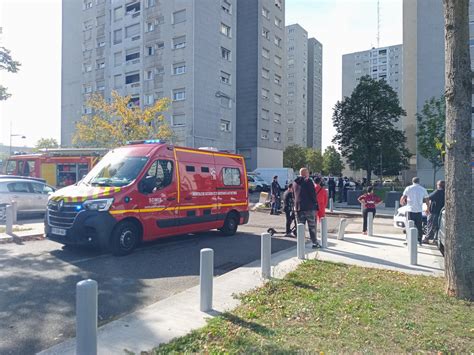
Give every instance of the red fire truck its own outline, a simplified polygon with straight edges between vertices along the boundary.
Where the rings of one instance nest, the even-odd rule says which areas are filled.
[[[84,149],[80,148],[76,149],[59,148],[57,149],[45,149],[36,154],[14,155],[8,158],[5,164],[4,173],[8,175],[27,176],[41,178],[45,179],[48,184],[53,186],[62,187],[74,184],[87,174],[99,160],[108,150],[100,148],[88,149]]]
[[[108,249],[115,255],[124,255],[130,253],[141,242],[169,236],[219,229],[224,235],[232,235],[236,233],[238,225],[247,223],[249,218],[248,193],[245,164],[242,156],[216,151],[177,147],[155,140],[132,142],[124,147],[111,150],[77,185],[67,187],[57,191],[50,197],[45,223],[45,230],[48,238],[64,244],[79,245],[89,245]]]

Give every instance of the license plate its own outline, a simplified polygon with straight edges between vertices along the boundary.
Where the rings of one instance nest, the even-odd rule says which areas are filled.
[[[64,229],[56,228],[52,228],[52,234],[63,236],[67,235],[66,234],[66,230]]]

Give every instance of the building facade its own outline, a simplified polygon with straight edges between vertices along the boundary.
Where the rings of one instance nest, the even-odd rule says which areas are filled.
[[[308,99],[307,108],[307,146],[321,151],[322,147],[322,87],[323,83],[322,78],[322,69],[323,47],[321,43],[313,37],[308,40],[308,78],[307,83],[308,91],[307,95]]]
[[[416,114],[421,111],[426,101],[433,97],[439,98],[445,91],[444,17],[442,0],[403,0],[403,30],[404,52],[403,58],[404,72],[404,107],[407,113],[405,121],[405,130],[407,137],[408,147],[413,155],[410,164],[410,169],[405,176],[407,180],[416,175],[421,179],[422,185],[431,186],[433,179],[433,170],[430,163],[417,152],[417,142],[416,135],[417,125]],[[470,33],[471,69],[474,69],[474,30],[471,25],[474,20],[474,1],[470,0],[470,14],[471,26]],[[442,168],[437,174],[436,179],[444,179],[444,172]]]
[[[258,167],[282,167],[286,130],[285,108],[286,82],[285,19],[285,0],[237,0],[237,7],[237,140],[237,151],[245,157],[248,169],[252,170]]]
[[[194,0],[83,0],[63,0],[63,23],[62,120],[61,143],[65,146],[71,145],[75,124],[81,116],[93,113],[85,104],[92,93],[99,92],[108,100],[113,90],[131,97],[130,104],[143,108],[154,104],[156,100],[167,97],[172,101],[168,111],[164,113],[176,136],[175,144],[193,147],[212,147],[232,151],[236,149],[236,40],[237,9],[236,0],[199,0],[199,7]]]
[[[297,144],[306,148],[308,142],[308,119],[307,115],[308,91],[308,34],[306,30],[297,24],[286,26],[287,52],[287,102],[286,113],[287,125],[286,146]]]

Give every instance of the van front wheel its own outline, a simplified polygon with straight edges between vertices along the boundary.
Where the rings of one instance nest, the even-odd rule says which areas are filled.
[[[110,242],[110,248],[113,255],[118,256],[123,256],[131,253],[135,249],[138,244],[140,239],[139,232],[139,228],[133,223],[128,221],[124,221],[115,227],[115,229],[113,230]]]
[[[219,230],[226,236],[231,236],[235,234],[237,230],[238,224],[239,223],[238,216],[234,213],[230,213],[226,218],[223,227]]]

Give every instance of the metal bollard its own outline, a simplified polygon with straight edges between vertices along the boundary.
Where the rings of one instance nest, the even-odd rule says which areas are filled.
[[[205,312],[212,310],[213,292],[214,255],[214,250],[209,248],[205,248],[200,250],[200,311]]]
[[[18,209],[18,205],[17,201],[12,201],[13,215],[13,223],[16,224],[18,220],[17,219]]]
[[[397,199],[395,202],[395,213],[397,213],[400,206],[400,203]]]
[[[268,233],[262,233],[261,236],[261,277],[267,279],[271,277],[271,235]]]
[[[418,236],[418,230],[415,228],[410,228],[408,231],[408,239],[407,241],[409,253],[409,257],[410,265],[417,265],[417,256]]]
[[[414,228],[415,226],[414,221],[412,220],[408,220],[407,225],[408,223],[408,228]]]
[[[369,212],[367,216],[368,221],[368,236],[373,236],[373,226],[374,216],[373,212]]]
[[[337,239],[340,240],[344,240],[345,229],[347,226],[347,219],[344,218],[340,220],[338,235]]]
[[[327,223],[327,219],[326,218],[322,218],[321,221],[321,234],[322,248],[326,248],[328,247],[328,243],[327,239],[328,239]]]
[[[6,223],[6,234],[8,235],[12,235],[13,233],[13,207],[12,205],[8,205],[5,207],[6,217],[5,221]]]
[[[333,198],[330,198],[329,200],[329,204],[330,212],[333,212],[334,210],[334,202]]]
[[[297,225],[297,255],[298,259],[303,260],[305,259],[305,225],[301,223]]]
[[[96,281],[89,279],[78,282],[76,286],[76,355],[97,355],[97,329],[98,307],[98,285]]]

